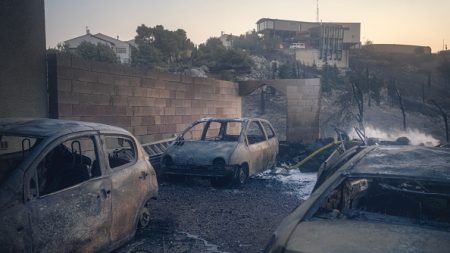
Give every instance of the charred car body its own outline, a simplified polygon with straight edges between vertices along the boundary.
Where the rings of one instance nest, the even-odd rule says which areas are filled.
[[[282,221],[264,252],[448,252],[450,245],[450,155],[449,149],[413,146],[377,146],[352,147],[330,161],[322,166],[317,186],[311,196]]]
[[[278,139],[270,123],[266,120],[261,119],[237,118],[205,118],[195,122],[178,136],[175,142],[169,146],[162,158],[162,170],[165,175],[184,175],[210,177],[212,185],[217,186],[224,186],[232,184],[239,185],[244,184],[248,176],[271,167],[275,165],[278,152]]]
[[[149,200],[157,196],[158,188],[155,173],[138,141],[128,132],[120,128],[94,123],[46,119],[1,119],[0,125],[0,243],[2,252],[89,252],[108,251],[117,247],[135,235],[136,226],[145,226],[149,220]]]

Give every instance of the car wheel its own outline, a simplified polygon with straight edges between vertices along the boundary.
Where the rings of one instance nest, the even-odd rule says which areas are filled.
[[[148,226],[150,222],[150,218],[149,201],[147,201],[143,207],[141,209],[139,214],[138,227],[139,228],[144,228]]]
[[[215,177],[210,179],[210,182],[212,186],[217,188],[221,188],[229,186],[232,182],[232,178],[227,176],[223,177]]]
[[[246,167],[239,167],[236,172],[234,176],[234,186],[238,187],[242,187],[246,182],[248,178],[249,175],[248,170]]]
[[[166,175],[165,177],[165,181],[173,183],[183,183],[185,181],[186,177],[187,176],[181,175]]]

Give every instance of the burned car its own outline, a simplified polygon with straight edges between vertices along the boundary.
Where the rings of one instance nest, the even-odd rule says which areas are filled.
[[[252,118],[205,118],[195,122],[189,127],[182,132],[166,151],[162,158],[162,170],[165,175],[183,175],[209,177],[213,186],[227,186],[232,184],[238,186],[243,185],[249,176],[261,171],[272,167],[275,165],[278,152],[278,139],[272,126],[267,120]]]
[[[102,252],[112,250],[134,236],[137,226],[147,226],[150,217],[149,202],[157,196],[158,188],[155,173],[138,141],[128,132],[120,128],[93,123],[48,119],[0,119],[0,243],[2,252]]]
[[[448,252],[450,247],[450,153],[449,149],[414,146],[377,146],[358,147],[348,150],[342,154],[344,158],[335,172],[325,177],[310,197],[281,222],[266,248],[265,252]]]

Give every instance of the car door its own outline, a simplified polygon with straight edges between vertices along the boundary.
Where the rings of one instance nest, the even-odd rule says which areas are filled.
[[[12,176],[9,181],[2,185],[3,189],[0,189],[0,200],[1,204],[0,217],[0,245],[1,252],[31,252],[32,247],[31,242],[30,223],[29,225],[28,212],[23,200],[23,195],[22,188],[23,190],[22,180],[20,180],[23,176],[21,171],[15,171],[15,175]]]
[[[33,248],[34,252],[92,252],[101,250],[108,246],[110,241],[109,233],[111,218],[111,199],[110,195],[111,183],[109,177],[102,169],[102,162],[98,159],[101,155],[98,136],[94,133],[84,133],[55,141],[38,158],[31,169],[34,174],[26,184],[27,192],[34,192],[27,201],[31,225]]]
[[[256,120],[250,121],[246,131],[247,142],[250,156],[250,175],[265,169],[267,164],[267,152],[268,146],[267,139],[260,122]]]
[[[111,174],[112,188],[111,192],[112,196],[112,211],[111,240],[115,242],[125,240],[134,234],[136,228],[135,223],[138,212],[145,198],[149,192],[151,176],[146,163],[145,159],[139,159],[139,153],[134,139],[130,137],[122,135],[108,135],[104,134],[102,137],[106,160],[108,160],[109,168]]]
[[[267,159],[267,163],[266,168],[269,169],[276,165],[276,161],[278,153],[279,147],[278,139],[272,127],[269,123],[265,121],[261,121],[261,123],[265,131],[268,141],[268,146],[266,151]]]

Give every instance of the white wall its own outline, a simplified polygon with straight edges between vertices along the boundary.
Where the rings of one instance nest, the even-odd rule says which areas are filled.
[[[107,45],[112,47],[112,48],[116,54],[118,56],[121,63],[129,63],[131,55],[131,51],[130,46],[127,42],[125,42],[111,38],[111,37],[100,34],[97,34],[93,36],[89,34],[87,34],[76,38],[65,41],[69,46],[70,49],[74,49],[76,48],[84,41],[95,44],[99,44],[98,43]],[[111,41],[114,45],[114,46],[110,43],[106,42],[105,40]]]
[[[318,67],[320,70],[325,63],[324,61],[320,59],[320,50],[316,49],[299,49],[294,52],[296,53],[295,54],[296,60],[307,66],[313,66],[314,64]],[[337,68],[343,69],[348,68],[349,61],[349,53],[346,49],[342,51],[342,56],[341,60],[332,59],[327,61],[328,65],[332,66],[336,65]]]

